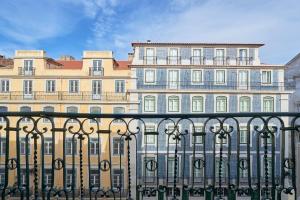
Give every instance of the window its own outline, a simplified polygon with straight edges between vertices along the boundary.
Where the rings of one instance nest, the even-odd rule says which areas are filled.
[[[225,76],[225,70],[218,70],[214,71],[216,72],[216,78],[215,76],[216,82],[216,84],[225,84],[226,79]]]
[[[144,144],[149,145],[154,145],[155,143],[155,139],[156,139],[155,135],[145,135],[144,133]],[[146,130],[144,130],[148,133],[153,133],[157,130],[155,130],[155,125],[152,125],[146,124]]]
[[[179,103],[180,105],[179,97],[177,96],[169,96],[168,99],[168,112],[179,112],[180,108],[180,107]]]
[[[92,95],[93,99],[100,99],[101,92],[102,88],[102,84],[101,80],[92,80]]]
[[[33,60],[24,60],[24,70],[23,68],[24,75],[33,75]]]
[[[146,81],[143,81],[147,84],[151,84],[155,83],[155,70],[151,69],[146,69],[145,72],[144,80]]]
[[[223,96],[220,96],[216,97],[216,112],[227,112],[227,97]]]
[[[203,136],[195,136],[191,135],[190,137],[192,138],[192,144],[199,145],[199,144],[203,144]],[[195,125],[195,132],[198,133],[202,133],[203,131],[203,126],[201,126]],[[193,130],[192,131],[193,133]]]
[[[90,172],[90,178],[91,184],[95,187],[99,187],[100,185],[100,177],[99,170],[97,169],[91,169]]]
[[[238,88],[241,89],[249,89],[248,86],[249,78],[249,74],[247,70],[240,70],[238,73]]]
[[[56,84],[55,80],[46,80],[46,92],[49,93],[54,93],[56,90],[56,86],[55,82]]]
[[[263,112],[274,112],[274,98],[272,97],[266,96],[268,97],[264,97],[263,100]]]
[[[262,83],[265,84],[271,84],[272,82],[272,72],[270,71],[262,71]]]
[[[214,64],[219,65],[224,65],[225,63],[225,50],[223,49],[216,49],[216,56],[214,62],[215,60]]]
[[[169,70],[168,73],[168,88],[171,89],[178,89],[179,85],[179,70]]]
[[[54,112],[54,107],[50,106],[47,106],[43,108],[43,111],[46,112]],[[46,118],[44,118],[43,121],[47,123],[48,122],[50,122],[50,120]]]
[[[113,138],[113,155],[117,155],[116,156],[120,155],[124,155],[124,141],[122,137],[122,139],[120,138]]]
[[[66,187],[68,188],[72,187],[73,183],[75,188],[76,186],[76,179],[77,181],[76,176],[76,170],[75,168],[73,172],[73,169],[67,169],[66,172]],[[73,177],[74,175],[74,179],[73,181]]]
[[[31,112],[31,108],[27,106],[23,106],[20,108],[20,112]],[[30,118],[22,118],[21,122],[30,122]]]
[[[100,151],[99,152],[99,148],[100,150],[99,143],[100,145],[99,140],[98,138],[90,138],[90,154],[93,155],[98,155]]]
[[[10,88],[9,80],[1,80],[0,83],[0,91],[1,93],[5,93],[9,92]]]
[[[3,113],[8,111],[8,108],[5,106],[0,106],[0,113]],[[0,123],[5,121],[3,117],[0,117]]]
[[[202,77],[202,70],[192,70],[192,84],[201,84],[203,82]]]
[[[53,144],[52,138],[45,138],[44,141],[44,153],[49,155],[52,154],[52,142]]]
[[[24,86],[23,84],[24,88],[24,98],[31,98],[33,93],[33,88],[32,90],[33,84],[32,80],[24,80],[23,82]]]
[[[79,80],[69,80],[69,92],[72,93],[78,93],[79,91]]]
[[[202,96],[195,96],[193,97],[192,98],[192,112],[202,112],[204,111],[203,108],[204,107],[203,104],[204,103],[203,98]]]
[[[251,99],[250,97],[242,96],[244,97],[240,97],[239,106],[239,111],[242,112],[250,112],[251,108]]]
[[[156,105],[155,96],[145,96],[144,99],[144,112],[155,112],[156,108]]]
[[[192,54],[192,64],[194,65],[198,65],[202,64],[201,56],[201,54],[202,56],[201,49],[193,49]]]
[[[74,106],[71,106],[67,107],[67,113],[78,113],[78,108]],[[71,123],[75,123],[77,121],[75,119],[71,119],[67,122]]]
[[[25,138],[21,138],[19,139],[20,143],[19,141],[20,147],[20,154],[22,155],[26,155],[26,152],[28,152],[29,155],[30,153],[30,140],[28,137],[28,146],[26,146],[26,138],[24,137]],[[27,151],[26,150],[27,148]]]
[[[175,158],[173,157],[169,157],[167,161],[168,162],[167,165],[168,175],[169,181],[173,181],[173,179],[172,179],[175,175],[174,171],[175,167]],[[180,166],[179,163],[179,158],[177,158],[177,178],[179,174],[179,170],[178,166]]]
[[[102,69],[102,60],[93,60],[93,71],[101,71]]]
[[[115,80],[115,92],[118,93],[125,93],[125,81],[123,80]]]
[[[113,109],[113,113],[116,114],[124,114],[125,112],[125,108],[123,107],[114,107]],[[124,121],[120,119],[116,119],[112,122],[117,123],[121,123]]]
[[[101,107],[93,106],[94,107],[90,107],[90,113],[93,114],[101,114]],[[101,118],[94,118],[96,119],[91,119],[90,122],[92,123],[96,123],[96,121],[99,122],[101,122]]]
[[[45,183],[47,186],[51,186],[52,178],[52,170],[50,169],[45,169]]]
[[[247,127],[246,126],[242,126],[241,128],[240,126],[240,144],[247,144]]]
[[[168,134],[166,135],[167,141],[169,145],[173,145],[176,144],[176,139],[174,138],[174,134],[175,136],[178,132],[178,129],[181,127],[174,127],[173,123],[172,125],[168,125],[166,126],[167,128],[167,132]],[[177,140],[177,144],[180,145],[180,140]]]
[[[154,58],[154,49],[152,48],[146,48],[146,64],[154,64],[155,59]]]
[[[197,160],[202,159],[204,158],[195,157],[193,162],[193,159],[191,159],[191,163],[190,163],[191,165],[190,166],[192,167],[191,172],[195,171],[194,172],[194,177],[196,180],[194,181],[197,181],[197,177],[198,178],[204,177],[204,170],[203,166],[202,168],[198,168],[200,167],[198,166],[197,165],[199,161]],[[194,166],[195,162],[196,160],[196,165],[197,167]]]
[[[65,141],[65,151],[66,155],[73,155],[73,150],[75,155],[76,153],[77,155],[77,141],[75,137],[73,141],[73,138],[66,138]]]
[[[0,155],[5,155],[6,151],[6,138],[5,137],[1,137],[0,140]]]
[[[113,169],[112,173],[113,179],[113,188],[124,187],[124,170],[122,169]]]
[[[178,64],[178,49],[176,48],[171,48],[169,52],[169,64]]]

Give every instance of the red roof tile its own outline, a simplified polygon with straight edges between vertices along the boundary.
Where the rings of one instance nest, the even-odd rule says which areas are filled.
[[[129,61],[115,61],[115,65],[116,63],[115,68],[117,70],[129,70],[129,65],[132,63]]]
[[[57,62],[61,64],[62,64],[62,68],[60,69],[70,69],[81,70],[83,65],[83,62],[81,61],[72,60],[70,61],[64,61],[58,60]]]

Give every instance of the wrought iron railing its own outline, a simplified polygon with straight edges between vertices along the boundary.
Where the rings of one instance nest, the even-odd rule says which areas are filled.
[[[96,76],[100,77],[104,76],[104,68],[102,67],[90,67],[89,70],[89,76]]]
[[[14,112],[0,112],[0,195],[2,199],[81,199],[85,198],[94,199],[145,199],[149,197],[156,199],[183,199],[196,198],[202,196],[208,199],[236,199],[248,197],[255,199],[296,199],[297,183],[299,187],[299,161],[296,161],[296,145],[300,138],[300,113],[261,113],[179,114],[175,115],[163,114],[144,115],[130,114],[91,114],[30,112],[26,113]]]
[[[3,100],[31,100],[52,101],[66,101],[70,100],[83,101],[92,101],[96,100],[107,101],[126,101],[127,99],[127,94],[125,93],[103,92],[102,92],[98,94],[93,94],[92,92],[86,91],[76,93],[72,93],[65,91],[54,92],[34,91],[30,93],[25,93],[21,91],[11,91],[13,92],[4,93],[0,93],[0,101]]]
[[[239,65],[253,65],[253,59],[254,61],[253,57],[237,57],[236,60],[236,64]]]
[[[27,76],[34,76],[35,74],[35,68],[31,68],[27,70],[23,67],[19,67],[18,70],[18,75]]]

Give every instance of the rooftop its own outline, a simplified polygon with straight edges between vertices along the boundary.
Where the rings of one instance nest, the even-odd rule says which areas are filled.
[[[260,47],[265,45],[261,43],[202,43],[194,42],[196,43],[190,42],[154,42],[134,42],[133,41],[132,46],[148,46],[146,45],[153,46],[151,45],[168,46],[172,45],[181,46],[245,46]]]

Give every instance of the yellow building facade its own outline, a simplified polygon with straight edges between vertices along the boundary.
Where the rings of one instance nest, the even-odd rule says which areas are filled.
[[[47,57],[46,52],[42,50],[16,50],[12,65],[0,66],[0,112],[11,111],[24,112],[35,111],[81,113],[129,113],[137,106],[138,102],[130,101],[127,91],[133,88],[128,61],[115,61],[112,51],[84,51],[81,60],[75,60],[69,56],[64,56],[60,61]],[[104,131],[100,134],[95,131],[82,141],[83,167],[83,188],[89,188],[89,183],[98,186],[101,181],[101,187],[117,187],[122,180],[123,189],[127,186],[127,167],[118,167],[126,164],[126,142],[118,135],[116,131],[126,129],[120,120],[111,121],[111,119],[89,119],[84,121],[80,119],[89,132],[91,127]],[[73,184],[73,174],[75,174],[75,184],[78,188],[80,181],[79,157],[80,141],[67,129],[71,126],[75,129],[81,125],[74,119],[56,119],[52,120],[46,119],[41,119],[37,122],[42,130],[46,130],[43,134],[44,145],[41,144],[41,138],[37,138],[37,152],[35,152],[40,159],[44,154],[45,178],[45,183],[50,186],[53,181],[55,186],[67,187]],[[20,157],[20,182],[26,185],[26,153],[30,158],[30,170],[33,165],[34,149],[34,140],[23,127],[32,127],[34,122],[29,118],[24,118],[20,120],[16,118],[10,121],[10,127],[16,126],[16,131],[10,131],[9,158],[15,158]],[[1,148],[0,169],[3,175],[5,152],[5,130],[7,120],[0,119]],[[50,176],[53,162],[65,158],[66,170],[55,170],[54,178]],[[17,169],[8,171],[10,176],[9,185],[18,184],[17,175]],[[103,160],[111,161],[111,170],[98,171],[105,164]],[[67,132],[59,131],[55,132],[55,141],[53,141],[51,129],[66,127]],[[33,184],[34,175],[30,174],[30,185]],[[20,144],[19,148],[15,146],[17,138]],[[43,164],[39,158],[37,165]],[[28,149],[26,147],[26,140],[29,142]],[[55,148],[55,159],[52,153]],[[90,162],[88,158],[88,152],[90,152]],[[52,143],[56,143],[53,150]],[[72,163],[76,166],[74,171]],[[71,155],[75,152],[74,159]],[[40,176],[42,171],[38,171]],[[26,139],[27,135],[30,139]]]

